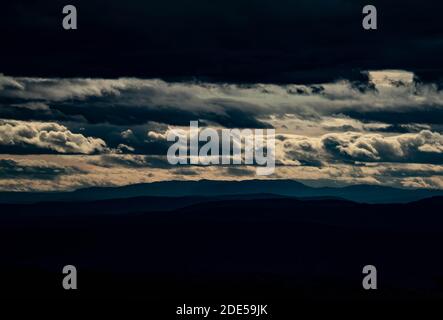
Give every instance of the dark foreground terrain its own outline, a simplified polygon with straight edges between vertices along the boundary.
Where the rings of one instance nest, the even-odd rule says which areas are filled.
[[[163,299],[176,298],[223,298],[227,296],[235,298],[270,298],[294,296],[316,299],[365,299],[369,297],[376,299],[441,297],[443,287],[443,218],[441,214],[443,198],[433,198],[408,204],[359,204],[338,199],[299,200],[291,198],[258,195],[240,199],[178,198],[174,209],[162,211],[162,198],[143,198],[99,201],[91,203],[46,203],[23,205],[2,205],[0,219],[2,294],[12,297],[52,297],[61,298],[69,293],[62,291],[62,266],[69,264],[76,266],[79,273],[79,290],[74,294],[79,297],[98,298],[111,297]],[[379,274],[379,290],[370,294],[361,289],[362,267],[369,264],[377,266]],[[174,203],[174,198],[166,198],[163,205]]]
[[[0,266],[1,295],[3,299],[56,299],[60,301],[99,299],[135,299],[155,301],[226,303],[233,301],[264,303],[281,300],[312,301],[427,301],[443,299],[443,219],[442,214],[443,198],[432,198],[408,204],[360,204],[338,199],[322,199],[302,200],[269,195],[252,195],[217,198],[141,198],[70,203],[66,202],[0,205],[0,241],[1,245]],[[362,267],[369,264],[378,267],[378,291],[364,291],[362,287]],[[62,268],[66,265],[75,265],[78,271],[78,291],[65,291],[62,287]]]

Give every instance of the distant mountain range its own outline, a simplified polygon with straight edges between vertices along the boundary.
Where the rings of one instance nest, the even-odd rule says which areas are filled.
[[[200,181],[171,181],[132,185],[120,187],[98,187],[82,189],[71,192],[0,192],[0,203],[27,203],[61,201],[92,201],[141,197],[204,197],[244,195],[257,195],[261,194],[286,196],[300,198],[339,198],[362,203],[406,203],[437,196],[443,196],[443,190],[419,189],[402,189],[382,186],[368,185],[357,185],[338,188],[328,187],[314,188],[292,180],[258,180],[236,181],[220,181],[202,180]]]
[[[61,201],[89,201],[143,197],[208,197],[232,195],[249,195],[268,194],[301,198],[319,198],[326,197],[339,198],[357,202],[372,203],[406,203],[437,196],[443,196],[443,190],[421,189],[403,189],[371,185],[358,185],[343,187],[326,187],[320,188],[310,187],[299,182],[291,180],[256,180],[234,181],[222,181],[203,180],[199,181],[169,181],[130,185],[121,187],[97,187],[82,189],[70,192],[0,192],[0,203],[27,203]]]

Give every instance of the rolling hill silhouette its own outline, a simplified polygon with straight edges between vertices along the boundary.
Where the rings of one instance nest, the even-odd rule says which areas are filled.
[[[93,188],[81,189],[71,192],[24,193],[20,192],[0,192],[0,203],[15,203],[51,201],[86,201],[142,197],[148,196],[153,197],[221,196],[226,195],[271,194],[301,198],[318,197],[337,197],[357,202],[376,203],[405,203],[436,196],[443,196],[443,190],[417,189],[401,189],[382,186],[368,185],[357,185],[339,188],[313,188],[292,180],[258,180],[236,181],[218,181],[203,180],[199,181],[171,181],[132,185],[120,187]]]
[[[78,268],[81,287],[76,296],[84,299],[123,298],[184,301],[188,299],[219,301],[225,299],[254,299],[270,301],[281,299],[313,300],[321,299],[369,301],[376,300],[439,298],[443,295],[443,257],[440,253],[443,245],[443,219],[441,212],[443,196],[408,203],[386,204],[364,204],[336,198],[300,199],[263,194],[252,195],[203,197],[145,197],[84,202],[58,202],[31,204],[0,204],[0,241],[3,245],[0,260],[0,273],[2,277],[1,297],[30,297],[71,299],[72,295],[63,290],[60,284],[62,267],[70,263]],[[361,288],[362,268],[370,263],[378,269],[380,289],[370,295]]]

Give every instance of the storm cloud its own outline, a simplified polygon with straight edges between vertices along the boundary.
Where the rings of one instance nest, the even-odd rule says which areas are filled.
[[[395,68],[412,70],[426,81],[441,81],[443,66],[443,45],[441,41],[442,26],[440,14],[443,9],[442,2],[427,0],[418,2],[410,0],[370,1],[378,8],[380,28],[375,32],[368,32],[362,29],[362,8],[369,3],[362,0],[301,0],[297,1],[277,0],[224,0],[183,2],[178,0],[159,2],[125,1],[109,0],[105,9],[101,0],[77,0],[72,2],[79,10],[79,28],[73,33],[66,33],[61,27],[62,9],[66,2],[59,0],[25,1],[4,3],[0,12],[0,28],[2,32],[2,55],[0,71],[14,75],[32,75],[50,77],[96,77],[113,78],[127,76],[173,80],[205,79],[216,82],[255,83],[262,82],[285,83],[322,83],[344,78],[359,81],[359,70]]]
[[[426,163],[443,164],[443,135],[426,130],[420,132],[413,134],[403,134],[395,136],[385,136],[378,134],[367,134],[355,132],[333,133],[318,137],[294,136],[289,135],[287,136],[281,135],[277,137],[277,150],[281,156],[276,159],[287,165],[292,161],[296,164],[305,165],[322,166],[339,162],[345,163],[368,162],[372,163],[383,162]]]
[[[439,165],[443,164],[443,125],[440,115],[443,111],[443,93],[436,83],[422,82],[411,72],[403,70],[364,71],[358,83],[350,79],[318,84],[246,84],[197,82],[169,82],[157,79],[124,78],[112,79],[70,78],[44,78],[0,76],[0,153],[28,157],[35,155],[78,155],[84,171],[75,173],[60,170],[56,180],[64,188],[101,185],[116,185],[166,179],[243,179],[250,178],[254,169],[247,166],[221,167],[190,166],[179,168],[172,167],[165,158],[170,143],[166,138],[168,132],[175,129],[188,130],[190,121],[199,121],[200,127],[227,128],[274,128],[276,132],[276,163],[278,167],[273,178],[293,178],[315,184],[344,184],[355,183],[390,184],[405,187],[424,187],[439,188],[442,176]],[[39,177],[31,168],[13,170],[14,162],[4,162],[3,179],[14,186],[13,175],[24,180],[26,171],[31,177]],[[44,169],[40,169],[41,182],[36,188],[53,188]],[[27,188],[24,183],[16,187],[20,189]]]
[[[226,127],[247,128],[264,128],[273,126],[272,119],[290,117],[305,120],[321,120],[327,117],[347,117],[365,123],[382,123],[393,126],[417,124],[438,126],[443,124],[443,93],[436,84],[419,82],[413,73],[400,70],[366,71],[367,90],[362,90],[349,80],[344,80],[316,85],[290,84],[283,85],[269,84],[256,84],[244,85],[195,82],[169,82],[153,79],[122,78],[118,79],[60,79],[24,78],[5,76],[0,76],[0,84],[3,88],[0,92],[0,117],[19,120],[54,121],[89,124],[109,124],[124,127],[154,123],[161,123],[166,125],[185,126],[191,121],[199,119],[203,125],[215,124]],[[131,128],[122,128],[123,131]]]
[[[73,133],[63,126],[56,123],[26,122],[9,120],[0,120],[0,148],[11,148],[10,151],[15,147],[27,149],[31,152],[36,149],[42,149],[51,152],[66,154],[72,153],[85,154],[92,154],[98,152],[102,152],[106,150],[106,144],[103,140],[91,137],[86,137],[81,134],[77,134]]]

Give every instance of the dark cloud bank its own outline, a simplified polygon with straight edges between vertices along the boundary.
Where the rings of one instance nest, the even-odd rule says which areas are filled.
[[[7,180],[5,189],[21,179],[44,180],[46,189],[55,189],[51,181],[69,176],[64,182],[66,188],[95,184],[100,185],[147,182],[143,179],[217,178],[214,168],[187,167],[172,168],[163,160],[169,145],[164,138],[167,131],[177,126],[186,127],[190,121],[199,120],[201,126],[236,128],[275,128],[279,136],[277,162],[280,178],[328,181],[335,183],[376,183],[410,187],[443,187],[442,171],[443,157],[443,26],[440,15],[443,10],[443,3],[427,0],[421,2],[393,0],[372,2],[378,9],[379,27],[378,31],[366,31],[361,27],[362,9],[366,1],[334,0],[272,1],[268,0],[188,1],[72,1],[79,11],[78,31],[64,31],[61,25],[64,0],[49,1],[16,1],[3,4],[0,13],[0,157],[0,182]],[[252,168],[228,167],[217,170],[224,177],[251,177]],[[64,167],[62,159],[78,159],[82,172]],[[35,163],[39,155],[49,162]],[[19,185],[19,189],[27,189],[27,181]],[[136,178],[146,169],[144,177]]]
[[[424,81],[438,81],[442,79],[443,51],[441,15],[443,3],[436,1],[388,0],[371,2],[379,11],[379,29],[371,33],[362,29],[362,8],[368,2],[361,0],[303,0],[299,1],[279,0],[178,1],[116,1],[76,0],[69,2],[79,9],[79,30],[68,32],[61,28],[62,9],[66,1],[36,1],[5,2],[0,12],[1,50],[0,71],[12,75],[63,77],[107,77],[130,76],[173,80],[196,78],[213,81],[244,82],[320,83],[345,78],[357,81],[361,79],[360,70],[393,68],[412,70]]]

